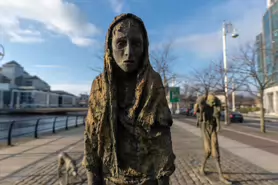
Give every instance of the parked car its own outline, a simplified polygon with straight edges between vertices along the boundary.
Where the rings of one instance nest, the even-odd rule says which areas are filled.
[[[185,108],[181,108],[179,111],[179,114],[186,115],[188,115],[187,110],[189,109]]]
[[[194,109],[191,109],[189,112],[189,116],[197,117],[196,116],[196,115],[194,111]]]
[[[238,112],[233,112],[234,111],[230,112],[229,118],[230,116],[230,122],[237,122],[241,123],[245,120],[244,119],[242,114]],[[223,112],[225,111],[221,112],[221,118],[220,118],[223,122],[225,119],[225,112]]]

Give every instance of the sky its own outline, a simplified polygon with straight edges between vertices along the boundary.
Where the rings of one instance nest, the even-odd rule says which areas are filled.
[[[52,90],[64,90],[77,95],[81,93],[88,93],[92,82],[99,72],[91,69],[100,69],[104,66],[102,58],[104,51],[104,44],[106,32],[114,17],[122,13],[132,13],[140,17],[144,22],[148,32],[150,43],[150,52],[161,50],[163,44],[172,43],[171,54],[176,58],[171,65],[173,72],[181,76],[190,74],[193,68],[201,68],[207,66],[211,60],[219,60],[222,55],[222,25],[224,20],[233,24],[239,34],[238,39],[227,38],[227,54],[232,56],[240,46],[248,42],[253,42],[256,35],[260,33],[262,28],[262,17],[266,10],[266,0],[177,0],[173,1],[165,0],[0,0],[0,42],[5,48],[5,56],[1,64],[14,60],[18,62],[29,74],[38,76],[50,85]]]

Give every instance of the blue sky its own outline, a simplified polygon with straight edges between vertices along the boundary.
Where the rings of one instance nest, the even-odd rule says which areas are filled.
[[[237,39],[227,39],[228,45],[228,55],[232,55],[240,45],[254,40],[254,38],[261,30],[262,17],[266,9],[266,0],[177,0],[173,1],[165,0],[43,0],[6,0],[0,2],[0,27],[1,35],[0,42],[5,46],[6,56],[1,62],[2,64],[11,60],[15,60],[23,66],[27,72],[33,75],[37,75],[50,84],[53,90],[65,90],[77,94],[84,92],[89,92],[91,83],[98,73],[89,68],[101,68],[104,62],[96,56],[102,56],[105,37],[108,28],[114,17],[121,13],[131,12],[142,18],[147,28],[150,39],[151,51],[159,50],[164,43],[173,42],[172,53],[178,58],[173,62],[172,69],[176,74],[189,75],[192,68],[206,67],[211,60],[218,60],[222,55],[221,49],[222,45],[221,28],[223,20],[231,21],[241,36]]]

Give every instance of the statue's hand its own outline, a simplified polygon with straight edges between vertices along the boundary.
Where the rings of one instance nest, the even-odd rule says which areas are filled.
[[[169,177],[167,176],[163,177],[162,178],[158,180],[158,185],[169,185]]]
[[[63,173],[60,171],[59,170],[57,174],[59,179],[60,178],[63,176]]]
[[[88,171],[87,172],[87,177],[88,185],[101,185],[102,184],[101,181],[100,177],[95,173]]]
[[[220,130],[220,126],[217,126],[216,128],[216,132],[219,132]]]

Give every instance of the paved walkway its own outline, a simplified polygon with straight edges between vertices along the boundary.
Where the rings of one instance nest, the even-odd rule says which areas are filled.
[[[56,172],[57,162],[57,154],[61,151],[66,151],[79,162],[79,167],[83,153],[83,128],[77,128],[60,134],[31,141],[27,143],[17,146],[0,150],[0,185],[43,185],[58,184]],[[217,184],[217,175],[214,164],[210,160],[206,169],[211,173],[206,177],[200,176],[198,172],[198,168],[203,155],[200,138],[198,134],[200,130],[182,122],[176,121],[172,129],[173,141],[175,153],[177,157],[176,162],[177,169],[171,178],[171,185],[204,185]],[[236,184],[242,185],[246,184],[253,185],[278,185],[278,173],[271,173],[265,169],[254,164],[243,158],[236,155],[229,151],[230,144],[227,149],[221,149],[222,165],[225,176]],[[228,141],[221,137],[220,145],[224,145]],[[85,179],[85,170],[80,166],[80,172]],[[87,184],[84,182],[77,182],[74,184]],[[253,156],[260,156],[260,154],[253,153]],[[272,163],[277,166],[277,160]]]

